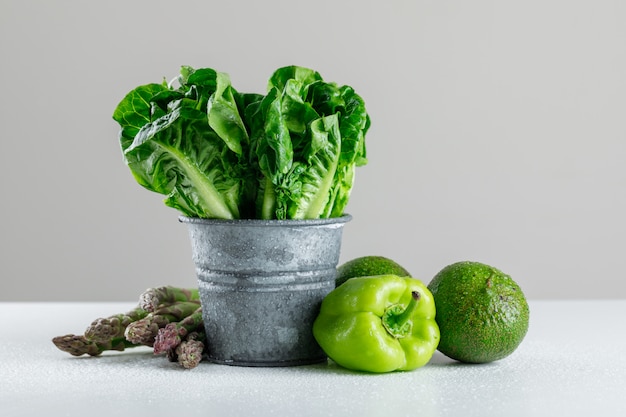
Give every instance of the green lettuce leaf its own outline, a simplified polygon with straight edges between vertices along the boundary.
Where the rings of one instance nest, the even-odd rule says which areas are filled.
[[[153,121],[165,113],[153,103],[152,99],[160,93],[168,91],[168,87],[163,84],[156,84],[152,83],[138,87],[129,92],[118,105],[115,110],[112,118],[119,123],[121,127],[119,138],[123,152],[130,145],[139,131],[144,125]]]
[[[354,181],[355,167],[366,164],[365,135],[371,123],[362,99],[349,87],[325,82],[317,72],[304,68],[291,66],[279,69],[273,74],[268,85],[269,91],[262,101],[247,110],[252,132],[251,139],[261,175],[257,197],[257,216],[261,218],[296,219],[336,217],[341,216],[347,204]]]
[[[346,207],[354,182],[356,167],[366,164],[365,136],[370,126],[370,120],[361,97],[350,87],[324,81],[318,72],[304,67],[290,66],[277,69],[269,79],[266,94],[240,93],[232,86],[228,75],[209,68],[196,69],[183,65],[178,76],[172,83],[150,84],[138,87],[126,95],[116,108],[113,117],[121,126],[119,138],[125,161],[138,183],[149,190],[165,195],[165,204],[190,217],[214,218],[310,219],[342,216]]]
[[[239,94],[231,87],[229,77],[206,68],[196,71],[189,67],[184,67],[178,80],[181,85],[178,89],[153,85],[136,89],[124,98],[115,111],[114,118],[122,127],[120,138],[126,163],[139,184],[148,189],[166,196],[165,204],[178,210],[185,216],[207,218],[239,218],[249,214],[252,187],[248,184],[255,178],[249,172],[243,148],[248,146],[248,137],[235,97]],[[135,113],[131,118],[129,108]]]

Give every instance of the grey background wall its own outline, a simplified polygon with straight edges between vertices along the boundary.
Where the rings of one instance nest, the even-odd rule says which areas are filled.
[[[186,227],[177,221],[177,213],[162,204],[162,197],[139,188],[123,163],[111,114],[121,98],[135,86],[176,76],[181,64],[212,68],[228,73],[241,91],[264,92],[268,76],[279,66],[295,64],[317,69],[326,80],[353,86],[366,102],[373,124],[367,138],[369,165],[359,169],[348,210],[355,218],[345,228],[341,262],[370,253],[391,257],[427,283],[444,265],[461,260],[476,260],[497,266],[518,281],[529,298],[614,298],[626,296],[626,118],[626,2],[616,0],[468,1],[286,1],[108,1],[104,2],[0,0],[0,219],[0,300],[135,300],[145,288],[160,285],[196,285]]]

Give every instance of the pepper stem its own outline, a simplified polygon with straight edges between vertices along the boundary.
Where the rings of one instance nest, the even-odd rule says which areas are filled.
[[[421,297],[420,293],[416,291],[411,292],[412,297],[407,307],[397,318],[397,324],[401,326],[408,322],[415,309],[416,308]]]
[[[411,295],[412,297],[408,305],[404,309],[402,305],[398,304],[390,306],[384,313],[381,319],[383,325],[389,334],[396,338],[406,337],[412,331],[412,326],[411,317],[416,308],[421,297],[420,293],[417,291],[412,291]]]

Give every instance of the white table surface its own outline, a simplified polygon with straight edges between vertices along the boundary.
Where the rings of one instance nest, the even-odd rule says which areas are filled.
[[[464,365],[449,359],[437,352],[429,364],[415,371],[376,375],[351,372],[332,363],[288,368],[245,368],[201,362],[197,368],[186,370],[143,347],[92,357],[74,357],[57,349],[51,342],[52,337],[70,333],[81,334],[93,319],[127,311],[135,303],[0,303],[0,416],[7,416],[234,416],[519,416],[626,416],[626,300],[614,301],[530,301],[531,319],[529,332],[518,350],[504,360],[485,365]]]

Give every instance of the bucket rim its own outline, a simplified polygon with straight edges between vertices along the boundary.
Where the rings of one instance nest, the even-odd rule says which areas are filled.
[[[349,222],[353,217],[349,214],[345,213],[339,217],[312,219],[289,219],[281,220],[273,219],[269,220],[265,219],[215,219],[191,217],[180,215],[178,218],[180,223],[214,225],[232,225],[258,227],[275,226],[313,226],[339,224],[343,224]]]

